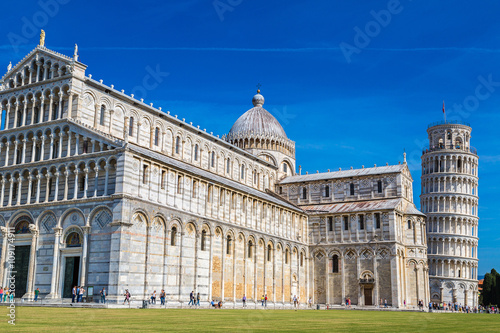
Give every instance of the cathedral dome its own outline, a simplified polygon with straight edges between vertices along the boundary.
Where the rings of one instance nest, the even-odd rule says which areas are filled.
[[[275,117],[262,107],[265,100],[258,90],[258,93],[253,97],[252,102],[254,107],[249,110],[239,117],[232,127],[228,135],[229,138],[239,138],[262,137],[281,139],[287,139],[286,133],[281,125]]]

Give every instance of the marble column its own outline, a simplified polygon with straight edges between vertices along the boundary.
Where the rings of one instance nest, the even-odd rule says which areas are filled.
[[[95,173],[94,190],[94,192],[93,197],[97,197],[98,191],[98,183],[99,171],[99,167],[96,166],[94,169]],[[152,174],[152,173],[153,172],[149,173]]]
[[[53,260],[52,268],[51,285],[50,291],[49,295],[46,296],[47,299],[51,299],[58,298],[58,293],[56,284],[59,262],[59,256],[60,258],[59,252],[60,238],[62,234],[62,228],[58,227],[54,227],[56,228],[53,228],[55,237],[54,241]]]
[[[25,164],[26,158],[26,147],[27,139],[25,138],[22,140],[23,146],[21,157],[21,164]]]
[[[80,170],[76,169],[74,171],[75,178],[74,187],[73,200],[75,200],[77,199],[79,183],[78,185],[78,177],[79,171]]]
[[[81,228],[83,229],[83,234],[82,255],[81,271],[80,280],[80,285],[85,286],[86,284],[86,268],[87,262],[88,242],[88,236],[90,232],[91,227],[89,226],[85,226]]]
[[[64,191],[63,200],[67,201],[66,200],[68,199],[68,190],[69,174],[70,174],[68,170],[66,170],[64,171],[65,181]]]
[[[84,191],[83,197],[84,199],[87,198],[88,184],[88,176],[89,170],[90,169],[86,168],[83,170],[85,174]]]
[[[5,186],[5,182],[6,182],[5,178],[2,178],[1,183],[0,206],[1,207],[3,207],[4,200]],[[0,282],[1,284],[1,279]]]
[[[27,196],[27,200],[26,204],[31,204],[31,199],[32,185],[33,177],[30,172],[28,179],[28,187]]]
[[[54,94],[50,94],[49,96],[49,100],[48,121],[50,121],[52,120],[53,110],[53,104]],[[42,119],[43,121],[43,118]]]
[[[7,141],[5,145],[6,147],[5,163],[4,166],[8,166],[9,158],[9,151],[11,143],[10,141]]]
[[[6,267],[7,250],[8,246],[7,247],[8,232],[8,228],[2,226],[1,228],[0,226],[0,230],[2,234],[2,250],[0,260],[0,283],[2,286],[6,285],[4,282],[4,274],[5,276],[7,270],[5,269]]]
[[[36,258],[36,248],[39,231],[37,230],[35,225],[31,224],[29,227],[32,237],[31,245],[30,250],[29,267],[28,272],[28,278],[27,293],[22,297],[32,299],[34,296],[34,282],[35,278]]]
[[[58,201],[59,182],[59,178],[60,174],[58,171],[54,173],[55,179],[55,190],[54,197],[53,201],[56,202]]]
[[[17,198],[16,205],[20,205],[21,204],[22,192],[22,183],[24,179],[22,176],[19,176],[18,179],[18,185]]]
[[[41,180],[43,176],[41,174],[37,174],[39,175],[36,175],[37,181],[37,186],[36,199],[35,203],[39,203],[41,187]]]
[[[107,165],[104,166],[105,172],[105,178],[104,191],[103,196],[107,196],[108,194],[108,189],[109,173],[109,166]]]

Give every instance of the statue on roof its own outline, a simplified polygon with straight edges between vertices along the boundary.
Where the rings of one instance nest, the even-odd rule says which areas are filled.
[[[74,52],[74,56],[73,57],[75,61],[78,61],[78,46],[79,45],[75,44]]]
[[[40,39],[39,46],[43,46],[41,47],[45,46],[45,32],[42,28],[40,35]]]
[[[10,61],[9,64],[7,67],[7,72],[9,72],[12,68],[12,64]]]

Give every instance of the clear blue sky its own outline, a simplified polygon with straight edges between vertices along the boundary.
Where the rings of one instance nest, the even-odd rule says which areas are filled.
[[[480,158],[479,211],[479,275],[493,268],[500,269],[498,220],[500,205],[494,203],[499,193],[499,179],[496,171],[500,166],[499,140],[493,135],[498,129],[500,97],[500,3],[496,1],[390,1],[282,1],[244,0],[122,1],[111,3],[101,1],[41,0],[51,6],[43,6],[37,1],[4,1],[0,39],[0,64],[16,63],[38,43],[40,27],[46,30],[46,46],[71,56],[75,42],[79,45],[80,60],[88,66],[87,73],[128,93],[135,92],[149,102],[217,134],[226,134],[236,119],[250,107],[256,84],[261,83],[266,107],[282,124],[290,138],[296,142],[297,164],[310,171],[389,164],[398,164],[405,148],[414,180],[415,202],[419,208],[421,148],[427,143],[427,124],[443,119],[441,101],[445,100],[449,118],[470,122],[472,129],[472,145],[478,148]],[[163,72],[153,90],[144,90],[143,80],[151,70]]]

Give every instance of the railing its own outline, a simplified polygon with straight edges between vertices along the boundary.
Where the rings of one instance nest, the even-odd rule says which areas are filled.
[[[444,120],[442,121],[434,122],[428,125],[428,128],[434,127],[434,126],[451,124],[464,125],[470,127],[470,124],[466,122],[458,120],[444,121]]]
[[[469,152],[477,155],[477,149],[473,147],[472,146],[468,147],[457,145],[449,144],[451,145],[446,145],[442,144],[442,145],[433,146],[429,147],[430,146],[425,146],[422,151],[422,155],[423,154],[430,152],[442,150],[455,150],[465,152]]]

